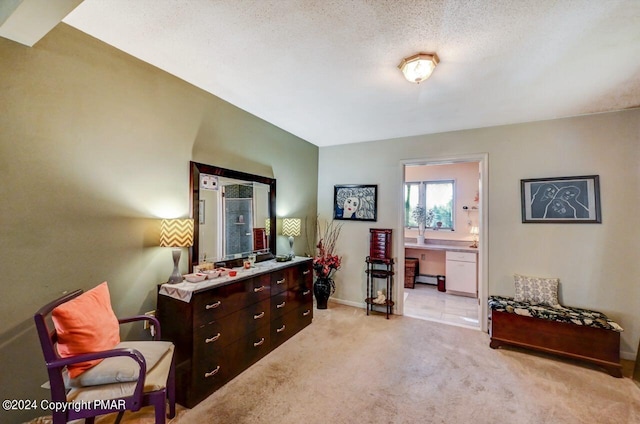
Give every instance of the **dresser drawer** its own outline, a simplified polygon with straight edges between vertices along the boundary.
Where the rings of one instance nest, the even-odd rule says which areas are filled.
[[[233,361],[238,370],[238,373],[252,365],[267,354],[270,350],[270,326],[264,326],[246,336],[246,337],[233,344],[234,348],[229,353],[233,355]]]
[[[234,369],[233,364],[229,359],[229,355],[223,350],[222,349],[204,359],[194,363],[193,369],[190,380],[190,395],[185,406],[190,407],[194,406],[216,390],[232,379],[238,372]]]
[[[282,270],[279,270],[272,272],[270,281],[271,287],[271,294],[275,295],[284,291],[287,290],[290,278],[290,276],[286,269]]]
[[[476,260],[477,256],[475,252],[465,252],[447,251],[446,254],[446,260],[449,261],[453,260],[453,261],[476,262]]]
[[[291,291],[288,290],[272,296],[271,299],[271,319],[279,317],[292,310],[296,308],[295,300],[294,296]]]
[[[300,281],[303,286],[307,288],[312,289],[313,285],[313,274],[312,261],[307,263],[299,266],[298,268],[302,275],[299,281]]]
[[[271,327],[271,347],[274,348],[278,346],[312,322],[313,314],[313,307],[312,304],[298,308],[274,320],[273,321]]]
[[[192,301],[194,305],[194,326],[197,327],[206,324],[244,308],[245,306],[259,302],[270,297],[271,288],[268,275],[264,275],[258,277],[240,281],[228,285],[203,292],[195,295]]]
[[[312,262],[308,263],[302,264],[291,268],[287,270],[287,279],[288,277],[287,286],[289,290],[294,289],[302,285],[307,286],[311,289],[313,282]]]
[[[221,349],[217,349],[208,356],[197,361],[194,359],[195,368],[194,366],[193,382],[198,391],[203,390],[209,393],[223,385],[244,370],[267,354],[270,348],[270,327],[266,326],[257,330]]]
[[[226,286],[226,292],[228,301],[231,305],[232,308],[239,309],[244,307],[249,304],[255,303],[270,297],[271,292],[270,279],[269,275],[263,275],[245,280]]]
[[[305,285],[301,285],[289,290],[288,302],[293,303],[292,308],[297,308],[302,306],[313,303],[313,296],[312,289]]]
[[[223,286],[209,290],[205,292],[195,294],[192,298],[194,320],[193,324],[196,328],[202,325],[219,319],[235,311],[232,304],[227,301],[226,290],[227,286]]]
[[[262,301],[236,312],[196,329],[193,340],[194,346],[194,358],[198,360],[208,355],[213,351],[218,350],[256,330],[261,327],[269,324],[270,320],[270,300],[266,299]]]

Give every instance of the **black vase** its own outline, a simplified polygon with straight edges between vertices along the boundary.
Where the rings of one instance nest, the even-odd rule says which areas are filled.
[[[314,294],[316,298],[317,309],[327,309],[327,303],[328,299],[332,293],[333,285],[333,280],[328,277],[318,277],[314,284]]]

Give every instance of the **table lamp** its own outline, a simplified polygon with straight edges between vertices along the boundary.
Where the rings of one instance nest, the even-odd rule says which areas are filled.
[[[283,224],[282,235],[289,237],[290,250],[289,257],[292,258],[296,256],[293,249],[294,237],[297,237],[301,235],[301,219],[295,218],[283,218]]]
[[[479,228],[476,226],[472,226],[470,232],[472,234],[473,238],[473,244],[469,247],[473,248],[477,248],[478,246],[478,240]]]
[[[193,245],[194,222],[193,219],[163,219],[161,223],[160,242],[160,247],[173,247],[172,253],[174,265],[173,272],[169,278],[168,283],[172,284],[181,283],[183,279],[178,266],[181,254],[182,247],[189,247]]]

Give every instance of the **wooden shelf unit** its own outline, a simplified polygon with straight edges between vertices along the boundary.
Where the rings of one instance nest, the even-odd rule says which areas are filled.
[[[369,255],[366,259],[367,267],[366,271],[367,277],[367,296],[365,300],[367,311],[367,316],[374,306],[381,306],[385,307],[386,313],[386,318],[389,319],[389,315],[393,314],[393,307],[395,303],[392,298],[393,290],[394,263],[393,259],[372,259]],[[378,286],[375,280],[385,280],[386,286],[386,299],[384,303],[375,303],[377,288]],[[384,268],[376,268],[381,266]]]

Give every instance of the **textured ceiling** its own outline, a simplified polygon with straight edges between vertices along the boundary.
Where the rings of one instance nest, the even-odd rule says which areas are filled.
[[[325,146],[549,119],[623,109],[640,106],[640,0],[447,0],[433,1],[387,0],[85,0],[63,22],[168,72],[318,146]],[[441,61],[429,80],[417,85],[406,82],[397,67],[402,58],[421,51],[437,53]]]

